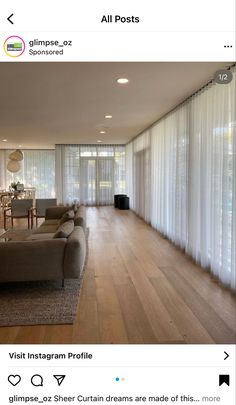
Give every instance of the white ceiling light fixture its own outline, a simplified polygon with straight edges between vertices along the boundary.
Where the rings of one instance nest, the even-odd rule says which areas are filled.
[[[118,84],[127,84],[129,81],[129,79],[125,78],[118,78],[117,81]]]
[[[98,133],[102,134],[106,134],[106,131],[102,130]]]
[[[105,115],[106,120],[107,119],[111,119],[112,117],[112,115]]]
[[[2,139],[2,142],[7,142],[9,140],[5,139]]]
[[[8,163],[7,164],[7,170],[10,172],[15,173],[19,171],[20,171],[21,167],[21,163],[20,163],[23,159],[23,154],[21,150],[20,149],[16,149],[16,150],[10,153],[8,157],[9,159]]]
[[[21,168],[21,165],[19,161],[14,160],[10,160],[7,164],[7,170],[13,173],[14,173],[18,172]]]
[[[9,159],[13,161],[22,161],[23,159],[23,154],[21,150],[18,149],[16,150],[9,155]]]
[[[102,143],[102,140],[97,140],[97,143]]]

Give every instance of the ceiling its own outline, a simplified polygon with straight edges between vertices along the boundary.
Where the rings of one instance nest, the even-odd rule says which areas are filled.
[[[53,148],[56,143],[96,143],[99,139],[108,144],[122,144],[126,143],[202,86],[212,78],[216,70],[231,65],[226,63],[204,62],[183,63],[143,62],[121,63],[123,62],[77,63],[60,63],[0,63],[0,148],[29,148],[40,148],[44,149]],[[116,81],[118,77],[125,77],[129,79],[128,85],[118,85]],[[112,115],[113,119],[105,119],[106,114]],[[107,134],[98,133],[104,129]],[[7,138],[7,143],[1,140]]]

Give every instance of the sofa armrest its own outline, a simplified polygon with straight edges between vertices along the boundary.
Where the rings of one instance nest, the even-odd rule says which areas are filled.
[[[74,220],[75,226],[81,226],[84,230],[85,233],[86,231],[86,210],[85,206],[81,205],[78,209],[75,215],[75,219]]]
[[[85,261],[86,255],[86,241],[84,232],[82,227],[78,226],[75,226],[74,230],[71,234],[67,240],[65,251],[64,264],[64,278],[79,278],[83,269]]]
[[[32,241],[12,241],[0,244],[0,282],[24,281],[49,280],[64,279],[63,272],[64,252],[66,244],[66,239],[52,239],[54,240]]]
[[[46,209],[45,216],[45,220],[52,219],[60,219],[63,215],[64,213],[70,209],[70,207],[64,206],[57,206],[53,207],[49,207]]]

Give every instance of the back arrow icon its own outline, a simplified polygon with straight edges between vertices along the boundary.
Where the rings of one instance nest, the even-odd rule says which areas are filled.
[[[229,355],[225,350],[224,353],[226,355],[224,359],[225,361],[229,356]]]
[[[12,20],[11,22],[11,18],[12,18],[14,14],[13,13],[6,19],[12,24],[14,24]]]

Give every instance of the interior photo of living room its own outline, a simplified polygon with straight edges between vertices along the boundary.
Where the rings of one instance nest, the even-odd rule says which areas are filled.
[[[82,343],[193,344],[236,343],[236,66],[226,62],[104,63],[0,63],[0,70],[0,302],[0,343]]]

